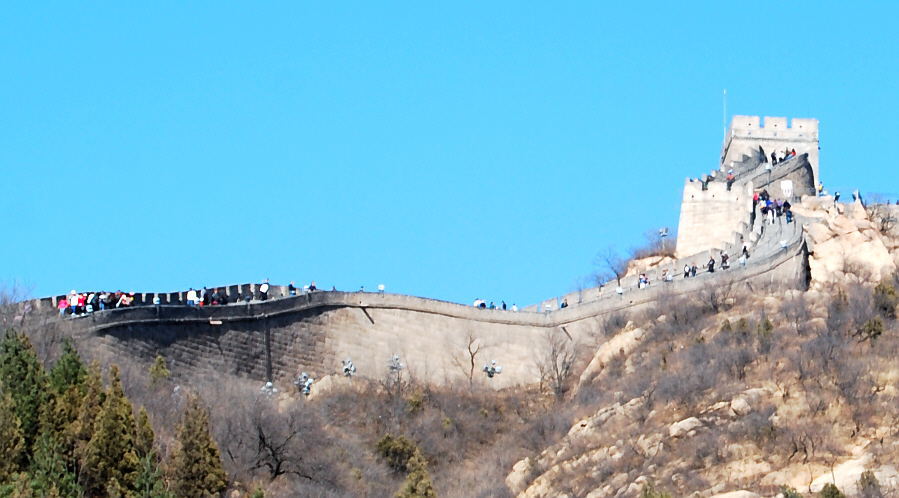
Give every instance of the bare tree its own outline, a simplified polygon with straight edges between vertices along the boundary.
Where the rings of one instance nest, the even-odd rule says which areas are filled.
[[[469,388],[473,387],[475,370],[477,365],[477,357],[482,348],[482,344],[479,339],[474,337],[472,332],[468,331],[466,338],[466,351],[461,359],[455,356],[452,359],[453,363],[461,369],[463,374],[467,376],[469,383]]]
[[[781,312],[793,327],[794,331],[797,335],[803,335],[808,325],[807,324],[811,317],[810,306],[805,297],[805,293],[799,292],[792,295],[782,301],[780,306]]]
[[[32,311],[30,303],[26,301],[29,291],[16,282],[9,284],[0,281],[0,328],[4,329],[16,326],[20,326],[28,313]]]
[[[897,218],[891,206],[884,196],[877,194],[873,194],[868,197],[868,201],[865,205],[865,209],[870,219],[882,234],[886,234],[892,231],[896,226]]]
[[[675,252],[673,245],[667,242],[668,234],[659,230],[647,230],[644,234],[645,243],[641,246],[636,247],[631,250],[631,255],[633,259],[640,259],[654,256],[673,257]]]
[[[619,287],[621,284],[621,278],[625,276],[628,268],[629,259],[620,255],[614,248],[610,246],[596,256],[594,263],[598,268],[597,272],[593,275],[597,284],[601,285],[613,278],[615,278]]]
[[[575,359],[575,345],[569,337],[556,331],[549,330],[545,336],[545,348],[542,356],[538,358],[537,365],[542,385],[548,385],[557,400],[561,399],[568,387],[568,381],[572,373],[572,369]]]
[[[712,312],[717,313],[731,307],[734,303],[734,299],[737,287],[734,280],[728,277],[718,278],[714,283],[703,286],[695,295],[701,306]]]

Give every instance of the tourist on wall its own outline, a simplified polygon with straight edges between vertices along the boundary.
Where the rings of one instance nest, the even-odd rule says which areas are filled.
[[[192,288],[191,287],[187,293],[187,305],[192,307],[196,305],[198,300],[197,291]]]
[[[260,286],[259,288],[260,300],[263,301],[267,300],[269,289],[270,288],[268,279],[266,279]]]

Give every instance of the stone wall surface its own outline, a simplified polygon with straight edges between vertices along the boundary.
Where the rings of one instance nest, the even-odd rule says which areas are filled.
[[[729,191],[720,177],[703,189],[698,180],[685,184],[677,247],[678,259],[666,260],[665,265],[676,277],[670,282],[655,280],[648,288],[638,288],[635,274],[622,279],[620,293],[608,285],[581,290],[545,301],[517,312],[479,309],[455,303],[394,294],[328,291],[288,296],[287,287],[272,285],[268,300],[237,301],[238,297],[259,296],[257,283],[224,286],[232,304],[222,306],[184,307],[186,291],[135,294],[137,307],[98,311],[81,318],[57,318],[82,347],[113,356],[126,355],[149,364],[158,353],[165,356],[175,376],[238,376],[264,381],[271,378],[285,389],[300,370],[318,378],[341,373],[341,359],[352,358],[359,375],[378,379],[388,373],[388,359],[398,354],[411,376],[436,384],[470,382],[471,367],[469,344],[478,349],[473,381],[498,388],[540,381],[537,365],[546,355],[549,340],[563,340],[590,358],[598,345],[603,321],[609,314],[651,309],[663,315],[675,297],[698,294],[716,285],[770,286],[806,289],[811,277],[803,216],[798,215],[796,223],[761,224],[752,204],[753,191],[766,184],[774,197],[778,197],[776,182],[792,180],[799,196],[813,188],[818,150],[791,159],[769,173],[759,166],[760,157],[742,158],[738,179]],[[764,140],[817,143],[817,120],[794,120],[789,128],[785,119],[767,118],[763,127],[757,117],[736,116],[722,154],[723,160]],[[732,268],[685,279],[680,270],[687,263],[701,266],[720,249],[730,251]],[[22,303],[21,317],[32,312],[54,317],[58,296]],[[504,371],[489,382],[479,368],[495,359]],[[736,262],[744,243],[752,254],[744,266]],[[823,248],[828,234],[815,227],[815,242]],[[561,310],[558,303],[567,299],[569,306]],[[161,305],[152,305],[154,296],[160,296]]]
[[[699,181],[687,181],[684,190],[679,222],[676,254],[680,257],[690,256],[712,248],[721,247],[725,242],[733,239],[733,232],[738,230],[741,223],[748,223],[752,212],[752,184],[734,185],[729,192],[725,183],[713,182],[709,184],[707,190],[703,190]]]
[[[172,305],[144,306],[96,312],[86,317],[61,319],[81,347],[98,350],[113,358],[124,355],[149,364],[158,353],[164,356],[175,376],[240,376],[264,382],[269,377],[285,389],[300,370],[318,378],[339,373],[342,359],[351,358],[362,376],[379,379],[388,373],[388,358],[397,353],[412,376],[435,384],[467,383],[471,363],[466,349],[471,338],[481,348],[475,363],[474,381],[497,388],[540,381],[536,363],[545,356],[550,336],[571,344],[589,358],[598,343],[604,317],[611,313],[656,307],[661,314],[673,297],[699,292],[711,285],[769,285],[802,287],[808,279],[803,227],[795,224],[772,231],[760,240],[749,265],[668,283],[606,297],[548,313],[483,310],[459,304],[394,294],[322,292],[265,301],[203,308]],[[502,374],[488,381],[479,368],[494,358],[504,369]]]

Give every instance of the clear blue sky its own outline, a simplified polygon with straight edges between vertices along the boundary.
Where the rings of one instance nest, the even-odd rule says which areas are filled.
[[[595,253],[611,244],[622,250],[642,242],[645,230],[676,225],[683,179],[715,167],[722,140],[722,89],[729,90],[728,113],[820,118],[824,184],[899,195],[899,179],[893,154],[879,156],[884,148],[896,149],[899,90],[899,3],[879,2],[711,2],[695,7],[683,2],[407,2],[266,2],[254,4],[222,2],[96,2],[89,4],[24,2],[6,5],[0,18],[0,135],[1,281],[25,283],[35,296],[89,288],[160,291],[261,280],[308,282],[351,290],[386,283],[388,290],[468,303],[476,297],[526,304],[573,290],[578,279],[592,272]]]

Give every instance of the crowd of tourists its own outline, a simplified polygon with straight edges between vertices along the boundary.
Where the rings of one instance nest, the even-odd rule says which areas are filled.
[[[774,151],[771,154],[771,159],[772,165],[776,165],[784,162],[796,156],[797,154],[795,148],[791,149],[785,149],[779,159]]]
[[[500,305],[496,305],[494,301],[490,301],[489,305],[484,299],[476,298],[473,303],[473,307],[480,309],[499,310],[510,310],[514,312],[519,311],[517,306],[514,302],[509,309],[505,300],[501,300]]]
[[[126,293],[121,291],[111,292],[100,292],[82,293],[72,290],[69,294],[61,298],[57,304],[60,316],[79,316],[101,310],[128,307],[134,305],[134,292]]]
[[[766,189],[759,192],[755,193],[753,197],[753,204],[754,208],[759,207],[759,211],[765,221],[769,224],[773,224],[780,220],[781,216],[785,217],[786,223],[793,223],[793,218],[792,205],[788,200],[772,199]]]

